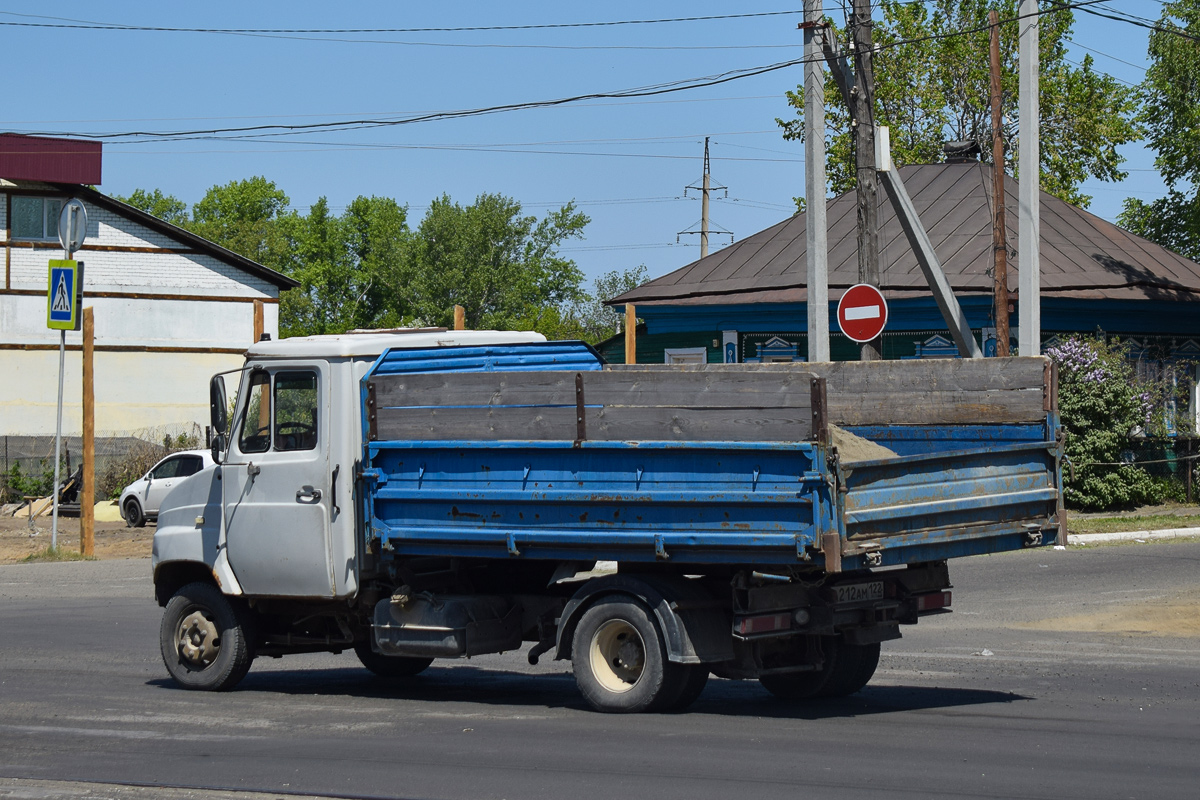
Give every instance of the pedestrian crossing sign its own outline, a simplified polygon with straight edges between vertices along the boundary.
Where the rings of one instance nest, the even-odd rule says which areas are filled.
[[[83,263],[72,260],[49,260],[48,296],[48,328],[59,330],[80,330],[81,324]]]

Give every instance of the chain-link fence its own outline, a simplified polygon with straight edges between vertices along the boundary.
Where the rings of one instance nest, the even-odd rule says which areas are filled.
[[[124,483],[114,489],[112,485],[123,480],[127,472],[131,482],[170,451],[205,446],[205,431],[198,423],[179,423],[132,431],[97,434],[95,438],[95,471],[98,501],[120,491]],[[33,485],[48,493],[53,483],[55,440],[53,435],[41,436],[0,436],[0,502],[20,502],[20,496]],[[81,465],[83,448],[82,436],[63,436],[62,441],[62,466],[60,471],[63,480]]]
[[[1120,454],[1120,460],[1116,462],[1092,462],[1090,466],[1098,470],[1117,470],[1127,466],[1137,467],[1145,471],[1156,483],[1164,500],[1193,503],[1200,494],[1200,481],[1197,477],[1196,462],[1200,455],[1200,438],[1179,436],[1167,438],[1132,437]]]

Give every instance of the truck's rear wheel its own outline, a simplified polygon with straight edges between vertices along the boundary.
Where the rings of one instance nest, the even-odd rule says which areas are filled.
[[[610,713],[631,713],[666,709],[681,697],[686,676],[682,666],[670,663],[662,637],[651,613],[635,600],[614,597],[601,599],[582,616],[573,636],[572,645],[573,668],[577,683],[586,700],[597,710]]]
[[[880,649],[879,644],[863,645],[852,645],[829,637],[823,644],[825,660],[820,670],[760,676],[760,683],[773,694],[782,699],[795,700],[828,697],[842,697],[855,693],[864,687],[873,675],[878,664]]]
[[[854,645],[839,643],[839,661],[836,672],[824,688],[821,695],[827,697],[841,697],[855,693],[864,688],[873,676],[879,663],[880,651],[880,644]]]
[[[249,613],[234,605],[214,586],[204,583],[191,583],[178,590],[166,606],[160,629],[160,648],[164,663],[170,675],[183,688],[196,690],[221,691],[233,688],[247,673],[254,658]]]
[[[432,664],[434,659],[430,658],[395,656],[384,655],[376,652],[371,648],[370,642],[359,642],[354,647],[355,653],[362,665],[377,676],[388,678],[397,678],[414,676],[422,672]]]

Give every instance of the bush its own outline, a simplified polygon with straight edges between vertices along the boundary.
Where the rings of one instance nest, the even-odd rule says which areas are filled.
[[[1062,422],[1067,434],[1066,453],[1074,470],[1065,470],[1064,497],[1069,506],[1085,510],[1104,510],[1160,502],[1162,489],[1142,467],[1126,463],[1131,435],[1147,431],[1154,425],[1154,391],[1138,381],[1120,343],[1109,344],[1096,337],[1075,336],[1045,353],[1059,364],[1059,404]]]
[[[147,473],[156,463],[169,453],[181,450],[195,449],[200,446],[198,437],[182,434],[175,437],[164,436],[162,444],[146,441],[139,441],[124,456],[111,460],[97,478],[96,497],[101,498],[117,499],[124,488]]]
[[[54,469],[44,457],[40,461],[38,471],[26,474],[18,462],[14,462],[7,473],[3,473],[4,483],[3,502],[21,502],[24,496],[46,497],[52,493],[54,482]],[[66,479],[70,474],[65,461],[60,466],[62,480]]]

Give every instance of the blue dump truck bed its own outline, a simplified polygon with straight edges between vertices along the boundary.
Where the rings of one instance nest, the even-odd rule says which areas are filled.
[[[1065,541],[1061,510],[1061,448],[1052,366],[1043,358],[683,366],[607,366],[585,344],[565,343],[387,351],[362,380],[364,547],[394,556],[433,556],[753,566],[804,565],[836,572],[933,561]]]

